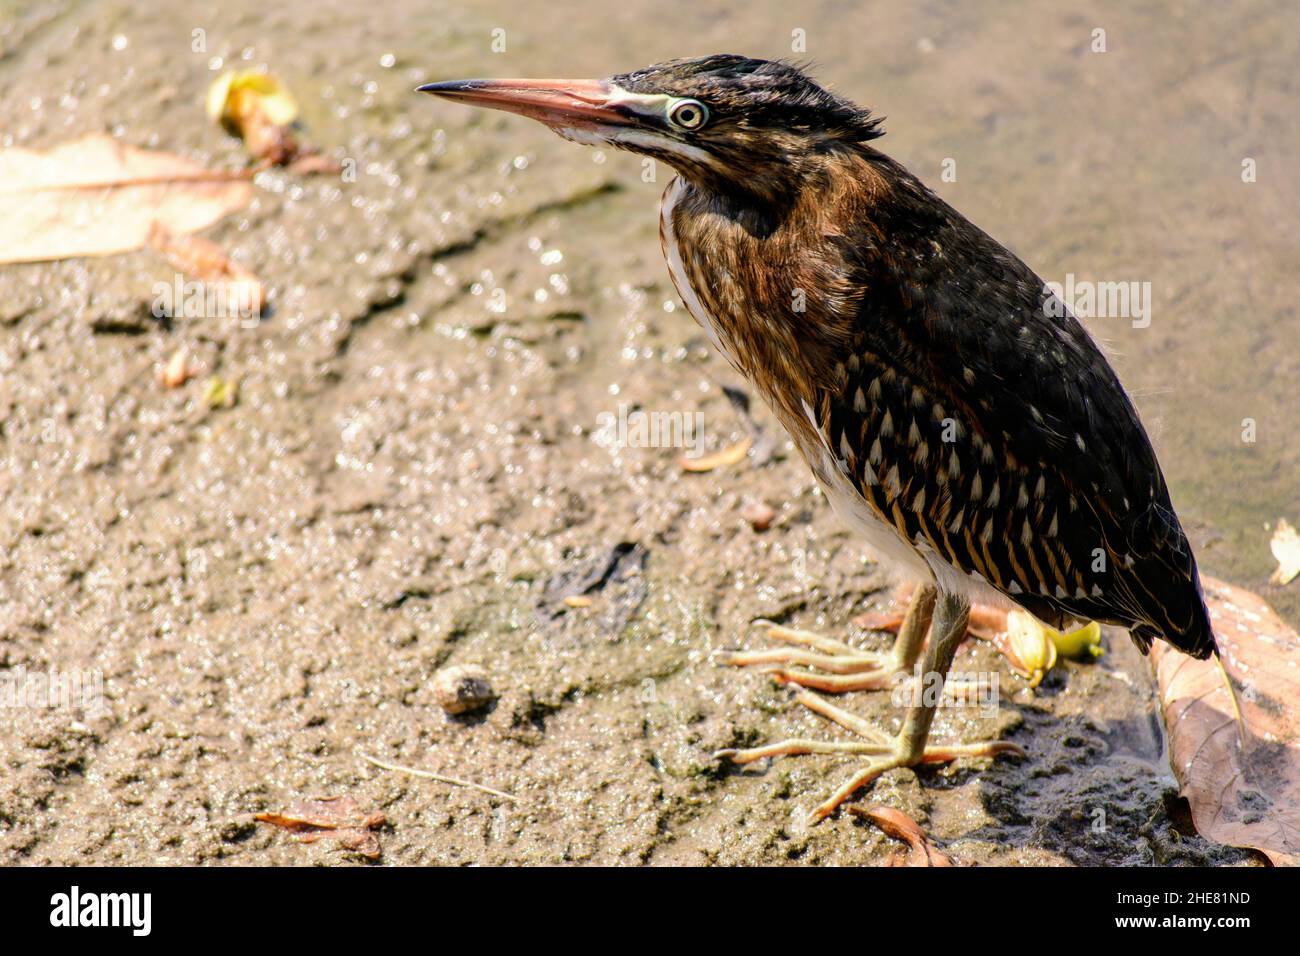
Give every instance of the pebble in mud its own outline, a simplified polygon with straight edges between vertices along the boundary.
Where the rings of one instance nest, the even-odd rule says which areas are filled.
[[[762,532],[768,530],[777,516],[777,512],[772,507],[761,501],[756,501],[748,504],[741,510],[741,515],[750,525],[755,532]]]
[[[435,699],[445,712],[452,715],[457,715],[480,709],[496,699],[496,695],[489,681],[486,671],[477,665],[453,665],[437,672],[434,677],[432,687]]]

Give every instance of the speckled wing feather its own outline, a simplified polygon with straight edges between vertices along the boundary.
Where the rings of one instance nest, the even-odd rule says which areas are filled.
[[[1175,514],[1156,458],[1129,398],[1095,343],[1029,268],[883,156],[895,185],[858,234],[845,233],[841,250],[845,267],[868,293],[863,299],[835,382],[822,389],[814,412],[829,448],[872,507],[908,539],[965,572],[973,572],[1043,620],[1093,619],[1128,626],[1143,652],[1157,636],[1202,659],[1215,649],[1192,552]]]

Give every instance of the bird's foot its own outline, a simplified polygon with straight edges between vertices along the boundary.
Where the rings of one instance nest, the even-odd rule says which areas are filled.
[[[923,764],[940,764],[964,757],[993,757],[1004,754],[1024,756],[1025,752],[1018,744],[1004,741],[992,741],[964,744],[942,744],[926,746],[904,732],[892,738],[861,717],[834,705],[823,698],[806,690],[801,690],[796,697],[798,702],[862,738],[864,742],[848,741],[822,741],[794,738],[763,746],[746,749],[728,749],[717,752],[714,757],[742,765],[767,758],[804,754],[859,754],[867,757],[866,765],[855,773],[810,813],[809,823],[816,823],[830,815],[842,804],[879,776],[892,769]]]
[[[807,631],[789,628],[764,619],[755,623],[765,629],[767,636],[793,646],[730,653],[723,660],[723,664],[757,668],[770,675],[780,683],[835,693],[885,689],[895,685],[909,666],[894,654],[875,653],[855,648],[843,642]]]

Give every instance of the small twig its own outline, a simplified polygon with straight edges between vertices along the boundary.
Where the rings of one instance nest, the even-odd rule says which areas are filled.
[[[410,767],[387,763],[359,751],[357,755],[369,763],[386,770],[408,774],[437,781],[451,785],[472,788],[517,803],[517,797],[481,784]]]

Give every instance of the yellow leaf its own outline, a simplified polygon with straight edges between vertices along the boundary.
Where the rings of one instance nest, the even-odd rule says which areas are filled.
[[[1064,633],[1050,628],[1051,638],[1059,654],[1064,657],[1077,660],[1087,660],[1103,656],[1104,650],[1101,646],[1101,627],[1095,620],[1080,628]]]
[[[287,126],[295,120],[298,114],[298,107],[295,99],[284,84],[271,74],[254,70],[241,71],[229,71],[217,79],[209,89],[206,101],[206,112],[211,119],[240,132],[243,120],[257,110],[275,126]]]

